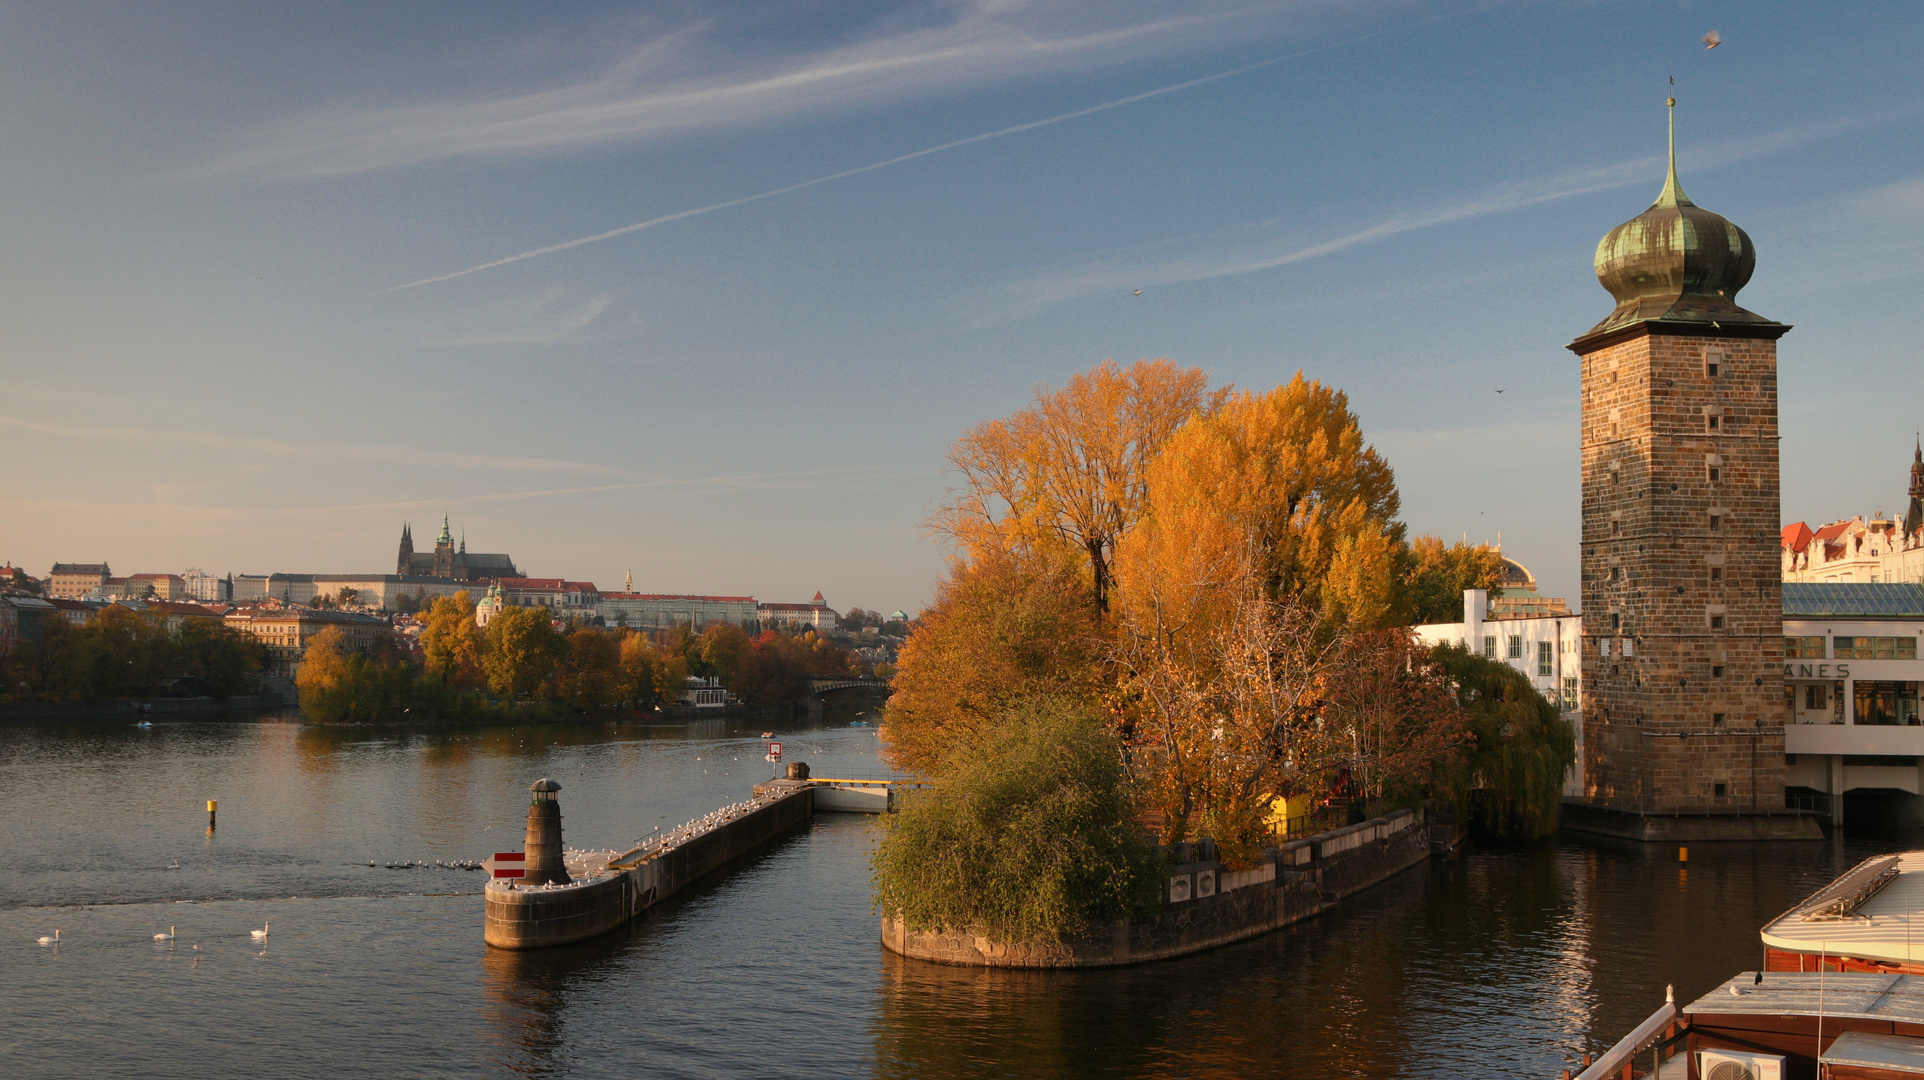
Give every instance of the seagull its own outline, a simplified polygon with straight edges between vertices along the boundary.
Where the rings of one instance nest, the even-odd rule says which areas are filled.
[[[1134,296],[1138,296],[1138,297],[1142,295],[1142,290],[1138,289],[1134,291]]]
[[[37,939],[38,944],[44,946],[58,944],[60,931],[56,929],[51,937],[47,936],[42,936]]]
[[[170,941],[176,939],[175,928],[171,925],[169,931],[165,933],[157,933],[153,936],[153,940],[158,941]]]
[[[267,938],[269,935],[268,927],[270,924],[264,921],[264,925],[262,929],[258,930],[250,930],[250,934],[252,938],[257,940]]]
[[[1502,389],[1494,389],[1493,392],[1499,394],[1506,393],[1507,387]]]
[[[1713,29],[1705,35],[1702,40],[1706,50],[1714,49],[1721,44],[1721,37],[1718,31]]]

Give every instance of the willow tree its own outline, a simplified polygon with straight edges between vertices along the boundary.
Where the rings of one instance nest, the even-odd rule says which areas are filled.
[[[951,538],[965,558],[994,553],[1055,559],[1070,551],[1084,562],[1093,607],[1099,619],[1108,613],[1114,580],[1113,562],[1117,543],[1142,514],[1148,468],[1171,435],[1194,416],[1211,414],[1229,391],[1209,391],[1207,373],[1158,359],[1138,361],[1126,369],[1109,360],[1072,378],[1061,389],[1036,388],[1032,405],[1003,419],[984,421],[965,432],[952,447],[948,459],[963,480],[933,518],[932,527]]]

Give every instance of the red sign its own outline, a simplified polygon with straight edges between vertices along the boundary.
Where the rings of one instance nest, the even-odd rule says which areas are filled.
[[[779,758],[782,753],[782,747],[780,742],[771,742],[769,745],[769,755],[775,758]]]
[[[507,878],[521,878],[525,876],[526,857],[524,852],[496,852],[491,859],[483,861],[483,867],[489,871],[492,878],[498,879]]]

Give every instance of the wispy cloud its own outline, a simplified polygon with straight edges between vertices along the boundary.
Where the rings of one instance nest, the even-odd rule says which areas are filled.
[[[1231,40],[1249,40],[1303,9],[1329,6],[1316,0],[1270,3],[1203,2],[1174,5],[1141,3],[1045,5],[978,0],[930,7],[925,4],[888,17],[842,43],[808,52],[754,56],[754,43],[726,39],[713,23],[680,27],[634,47],[593,78],[526,92],[370,109],[336,109],[313,113],[249,133],[246,146],[195,171],[198,176],[326,177],[350,175],[458,157],[526,155],[760,124],[806,114],[866,107],[1024,78],[1075,71]]]
[[[581,340],[614,302],[610,292],[580,299],[567,286],[552,286],[528,295],[488,304],[484,309],[463,317],[463,322],[480,323],[480,327],[426,342],[429,346],[475,346],[552,344]]]
[[[976,319],[976,325],[992,325],[1024,318],[1052,306],[1097,296],[1198,282],[1259,272],[1326,257],[1425,229],[1511,212],[1604,190],[1636,184],[1655,185],[1665,159],[1649,156],[1544,178],[1499,184],[1450,202],[1402,211],[1350,232],[1312,242],[1276,235],[1280,219],[1191,239],[1190,250],[1174,256],[1158,254],[1100,260],[1015,280],[984,302],[987,312]],[[1799,127],[1726,142],[1684,157],[1687,173],[1784,152],[1820,138],[1913,117],[1920,111],[1912,107],[1855,119]]]
[[[1292,57],[1278,56],[1059,114],[930,146],[893,157],[765,191],[668,214],[599,233],[524,251],[444,274],[398,285],[385,291],[394,292],[434,284],[530,259],[605,241],[655,227],[781,196],[816,186],[895,166],[947,151],[1040,129],[1256,71]]]
[[[272,439],[217,431],[90,426],[0,414],[0,426],[44,435],[88,440],[205,447],[310,460],[373,462],[516,472],[622,476],[633,475],[628,471],[601,465],[537,458],[462,453],[402,446]]]

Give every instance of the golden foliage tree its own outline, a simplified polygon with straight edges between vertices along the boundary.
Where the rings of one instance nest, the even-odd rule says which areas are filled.
[[[1488,590],[1492,598],[1501,595],[1502,559],[1499,550],[1490,545],[1472,545],[1462,541],[1446,546],[1436,537],[1424,534],[1411,542],[1408,568],[1405,575],[1411,622],[1416,624],[1454,622],[1461,618],[1463,590],[1476,588]]]
[[[1097,662],[1101,654],[1094,615],[1073,563],[989,551],[972,561],[957,562],[901,650],[883,728],[886,756],[895,767],[931,777],[945,772],[953,755],[976,744],[1018,704],[1041,699],[1094,701],[1102,687]]]
[[[567,640],[552,627],[550,611],[544,607],[510,607],[492,616],[486,629],[487,648],[483,660],[489,687],[498,696],[512,699],[534,694],[551,685],[567,652]]]
[[[1226,603],[1236,603],[1245,578],[1269,601],[1301,595],[1322,608],[1334,623],[1358,627],[1379,626],[1392,615],[1395,554],[1404,529],[1395,519],[1400,503],[1388,461],[1366,444],[1344,394],[1298,375],[1290,383],[1263,394],[1242,393],[1179,430],[1148,469],[1143,523],[1124,540],[1119,557],[1127,604],[1161,606],[1160,623],[1203,624]]]
[[[1194,415],[1212,412],[1227,391],[1209,392],[1206,372],[1158,360],[1141,360],[1126,369],[1109,360],[1072,378],[1059,390],[1037,387],[1032,405],[1006,418],[979,423],[957,440],[948,458],[963,480],[934,518],[933,527],[951,537],[968,556],[1033,553],[1052,561],[1071,551],[1081,558],[1097,617],[1107,614],[1112,586],[1115,545],[1142,512],[1147,467],[1173,433]]]
[[[477,688],[486,682],[483,666],[484,636],[475,622],[475,606],[468,592],[460,591],[449,597],[437,598],[423,619],[423,626],[420,638],[424,653],[424,665],[427,672],[446,684],[461,688]]]

